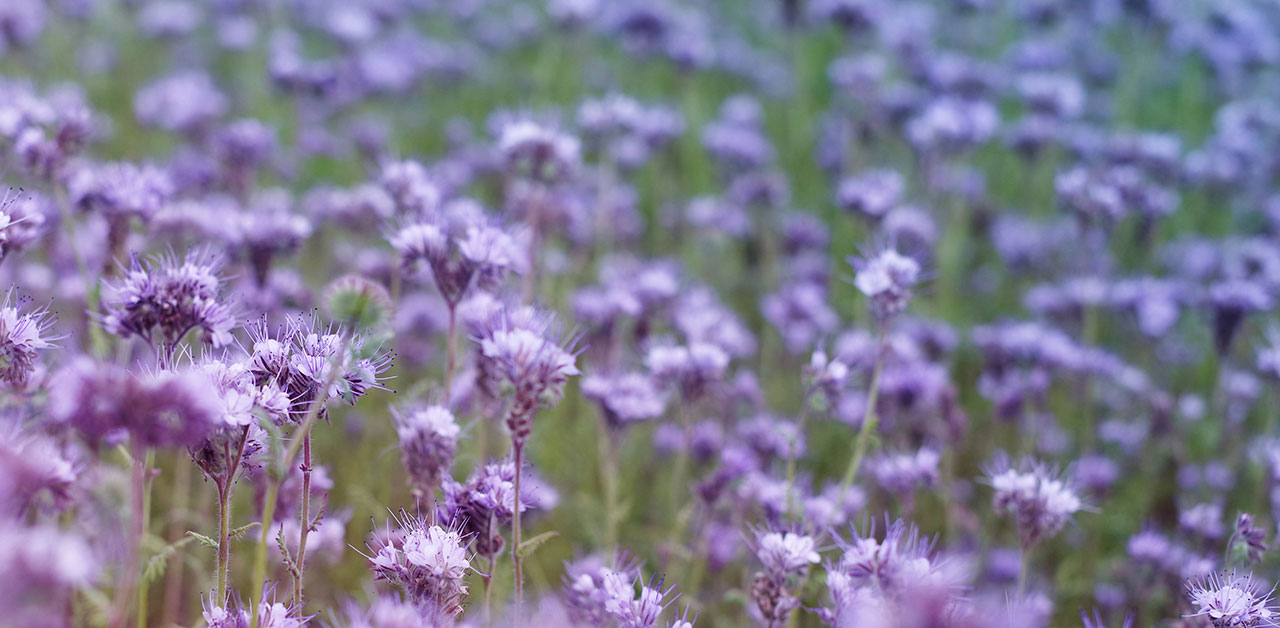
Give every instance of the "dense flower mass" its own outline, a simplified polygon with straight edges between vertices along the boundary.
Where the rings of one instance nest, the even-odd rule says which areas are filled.
[[[823,624],[841,628],[1258,628],[1280,625],[1273,603],[1280,488],[1280,10],[1278,0],[469,0],[0,0],[0,627],[207,626],[211,628],[803,628]]]

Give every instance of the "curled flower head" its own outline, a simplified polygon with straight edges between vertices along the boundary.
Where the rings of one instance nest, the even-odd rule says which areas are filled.
[[[46,307],[23,311],[23,302],[14,298],[11,289],[0,304],[0,381],[14,387],[25,386],[31,373],[35,370],[40,353],[54,347],[56,341],[63,337],[50,334],[56,318]]]
[[[414,490],[421,493],[428,493],[434,490],[452,465],[460,430],[452,413],[441,405],[415,408],[392,408],[400,444],[403,463],[409,473]]]
[[[480,346],[482,357],[493,370],[514,389],[514,399],[506,420],[514,441],[521,445],[531,432],[533,416],[540,405],[555,405],[562,396],[567,377],[581,373],[576,366],[576,355],[561,345],[559,332],[552,315],[529,307],[513,310],[503,309],[491,317],[474,339]]]
[[[1206,617],[1215,628],[1252,628],[1262,626],[1276,626],[1271,608],[1271,592],[1267,590],[1250,575],[1224,574],[1212,573],[1207,576],[1189,581],[1187,585],[1187,592],[1191,602],[1197,607],[1197,611],[1187,617]]]

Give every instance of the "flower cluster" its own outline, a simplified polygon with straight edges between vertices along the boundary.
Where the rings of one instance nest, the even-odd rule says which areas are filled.
[[[1040,541],[1055,535],[1062,529],[1075,513],[1083,509],[1083,504],[1071,486],[1042,464],[1032,461],[1022,464],[1020,468],[1014,468],[1005,460],[997,460],[988,475],[988,479],[994,491],[992,506],[996,511],[1014,518],[1023,548],[1030,548]]]
[[[372,554],[369,560],[377,579],[386,581],[401,589],[413,601],[430,605],[442,619],[456,618],[463,611],[462,602],[469,590],[465,579],[471,567],[464,539],[458,531],[426,523],[423,519],[401,515],[397,520],[397,530],[387,530],[386,538],[376,538],[377,547],[369,546]]]
[[[124,337],[139,337],[161,355],[171,360],[178,344],[192,331],[196,331],[204,343],[217,347],[228,344],[232,339],[231,332],[236,322],[232,311],[221,293],[222,283],[218,274],[223,259],[217,254],[202,249],[188,253],[180,259],[172,253],[145,260],[133,257],[131,265],[120,279],[107,285],[104,294],[103,326],[111,333]]]

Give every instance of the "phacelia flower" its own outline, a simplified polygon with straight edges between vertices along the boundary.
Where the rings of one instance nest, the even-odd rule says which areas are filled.
[[[1022,465],[1025,470],[1011,468],[1006,460],[999,460],[989,474],[989,481],[994,490],[993,507],[997,512],[1012,516],[1015,520],[1024,549],[1029,548],[1039,541],[1056,535],[1077,511],[1082,510],[1084,506],[1072,487],[1040,463],[1028,462]]]
[[[430,494],[437,487],[452,465],[460,430],[451,411],[441,406],[429,406],[420,408],[392,409],[400,444],[402,461],[409,474],[414,491],[420,494]]]
[[[370,547],[372,554],[369,559],[377,579],[387,581],[403,590],[411,600],[429,602],[437,606],[445,619],[454,619],[462,613],[462,602],[468,592],[466,577],[471,565],[463,538],[457,530],[428,524],[424,520],[403,515],[398,518],[396,533],[388,529],[386,538],[377,539],[378,548]]]
[[[593,375],[582,378],[581,387],[583,396],[597,404],[601,409],[606,423],[611,427],[617,429],[634,422],[652,419],[662,415],[666,408],[668,398],[655,385],[651,377],[642,373],[626,373],[618,375]]]
[[[56,346],[55,342],[61,338],[50,333],[57,318],[44,307],[27,311],[22,310],[22,302],[13,298],[11,289],[0,304],[0,381],[17,388],[25,386],[31,373],[35,370],[40,353]]]
[[[512,311],[504,310],[496,314],[474,340],[480,345],[482,356],[514,390],[514,398],[506,418],[506,423],[517,446],[522,446],[531,432],[534,415],[540,406],[557,404],[563,393],[563,387],[568,377],[579,374],[575,355],[561,346],[551,315],[528,307]]]
[[[502,127],[497,148],[508,171],[513,174],[544,182],[552,182],[564,178],[577,167],[580,157],[580,144],[577,138],[531,120],[515,120]]]
[[[904,311],[912,296],[911,289],[919,279],[920,266],[914,259],[902,255],[891,249],[886,249],[875,256],[865,259],[852,259],[851,264],[856,272],[854,283],[858,290],[869,298],[872,314],[880,321],[884,322]]]
[[[144,261],[135,256],[129,269],[120,279],[107,285],[104,296],[103,326],[110,332],[126,338],[135,336],[144,340],[162,357],[172,358],[180,342],[192,331],[196,331],[204,343],[217,347],[229,344],[235,320],[230,307],[221,294],[222,283],[218,275],[222,260],[219,255],[198,250],[187,253],[181,260],[171,253]]]
[[[1187,583],[1188,596],[1198,610],[1188,617],[1206,617],[1215,628],[1253,628],[1261,626],[1274,626],[1273,613],[1270,607],[1270,593],[1250,575],[1222,574],[1213,573],[1203,578],[1193,580]]]
[[[222,422],[218,410],[221,405],[210,381],[202,372],[193,369],[134,374],[117,365],[80,358],[64,369],[54,380],[48,411],[51,420],[74,428],[82,434],[90,446],[96,448],[118,444],[129,438],[140,447],[194,446]]]

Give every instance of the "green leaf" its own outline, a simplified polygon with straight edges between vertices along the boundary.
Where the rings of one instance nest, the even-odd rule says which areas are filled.
[[[162,576],[167,566],[168,559],[172,557],[176,550],[201,536],[193,533],[188,533],[193,536],[187,536],[172,543],[163,546],[153,555],[148,560],[143,571],[143,580],[146,582],[152,582]]]
[[[255,521],[230,531],[229,536],[230,540],[237,540],[245,535],[249,531],[254,528],[261,525],[261,523]]]
[[[187,531],[186,534],[198,541],[204,546],[216,549],[218,545],[217,541],[209,537],[193,531]]]
[[[559,536],[559,532],[555,531],[548,531],[528,539],[522,542],[516,552],[520,558],[526,559],[530,556],[542,545],[551,539]]]

